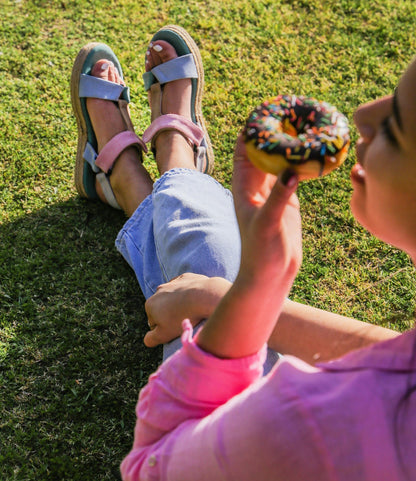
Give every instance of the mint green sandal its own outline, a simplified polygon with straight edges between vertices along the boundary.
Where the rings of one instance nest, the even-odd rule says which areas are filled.
[[[107,45],[99,43],[90,43],[81,49],[74,63],[71,78],[71,100],[78,127],[78,144],[75,171],[75,183],[78,193],[83,197],[91,199],[99,199],[95,187],[96,180],[99,181],[105,197],[107,201],[112,207],[120,209],[111,187],[109,179],[113,165],[119,155],[129,146],[137,146],[140,162],[142,158],[142,151],[147,151],[145,144],[135,133],[128,110],[129,92],[127,87],[92,76],[91,71],[96,62],[102,59],[110,60],[114,65],[123,79],[122,69],[117,57]],[[97,141],[86,106],[87,97],[99,98],[116,102],[126,125],[127,130],[118,134],[107,143],[98,155],[97,152]]]
[[[178,57],[157,66],[143,75],[145,87],[149,94],[149,98],[152,115],[152,123],[142,136],[145,143],[152,142],[152,148],[156,137],[162,130],[177,130],[185,137],[194,148],[195,158],[195,164],[198,170],[205,173],[211,173],[214,165],[214,156],[211,143],[202,113],[202,99],[204,83],[204,73],[201,56],[198,47],[190,35],[183,28],[173,25],[169,25],[159,30],[153,37],[151,41],[162,40],[166,41],[174,47],[177,53]],[[184,78],[190,78],[192,83],[191,112],[191,121],[184,117],[173,114],[164,115],[161,111],[161,100],[163,93],[163,85],[169,82]]]

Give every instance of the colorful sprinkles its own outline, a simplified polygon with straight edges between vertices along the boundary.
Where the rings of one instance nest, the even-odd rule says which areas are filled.
[[[325,161],[325,157],[333,157],[349,143],[349,131],[347,118],[337,111],[335,107],[325,102],[318,101],[313,98],[289,95],[279,95],[259,105],[250,115],[243,132],[246,143],[252,141],[256,148],[270,154],[283,155],[290,164],[302,164],[312,160],[319,161],[323,168]]]

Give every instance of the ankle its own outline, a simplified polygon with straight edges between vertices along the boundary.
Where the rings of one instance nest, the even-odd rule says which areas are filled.
[[[140,161],[137,149],[134,147],[127,147],[116,160],[109,178],[112,190],[118,203],[129,218],[144,199],[152,192],[153,186],[153,182],[149,174]],[[97,194],[103,202],[107,202],[99,183],[97,181],[96,186]]]
[[[155,141],[155,156],[158,169],[161,175],[172,168],[179,168],[196,169],[195,164],[194,150],[192,145],[188,141],[182,134],[175,130],[167,130],[161,132],[157,137]]]

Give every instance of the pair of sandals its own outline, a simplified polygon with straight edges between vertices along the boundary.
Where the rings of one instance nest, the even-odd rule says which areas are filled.
[[[119,155],[128,147],[135,146],[138,150],[142,162],[142,152],[147,152],[146,143],[150,142],[153,148],[156,137],[162,130],[175,130],[181,133],[193,147],[196,169],[204,173],[211,173],[214,161],[212,148],[202,113],[202,97],[204,82],[204,73],[199,49],[189,34],[181,27],[170,25],[161,29],[153,36],[152,41],[163,40],[174,46],[178,57],[157,66],[143,75],[145,87],[149,93],[152,115],[152,122],[141,138],[135,134],[128,110],[128,104],[130,100],[129,89],[125,86],[92,76],[91,71],[96,62],[102,59],[110,60],[116,67],[121,78],[123,78],[122,68],[115,54],[107,45],[100,43],[90,43],[80,51],[74,63],[71,79],[71,100],[78,127],[78,144],[75,171],[75,184],[78,192],[83,198],[98,199],[95,184],[98,179],[107,202],[114,208],[120,209],[112,189],[109,178],[114,164]],[[116,102],[128,130],[115,135],[98,153],[97,141],[86,106],[86,99],[92,97]],[[192,85],[191,108],[191,120],[177,114],[161,114],[161,102],[164,84],[183,78],[190,78]]]

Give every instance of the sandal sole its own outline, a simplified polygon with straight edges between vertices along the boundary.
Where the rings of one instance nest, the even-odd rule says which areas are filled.
[[[122,79],[123,77],[122,68],[114,52],[105,44],[93,42],[86,45],[80,50],[74,62],[71,77],[71,99],[72,107],[76,120],[78,131],[78,139],[76,159],[74,177],[76,190],[82,197],[90,199],[99,199],[95,189],[95,175],[88,163],[84,160],[83,156],[87,141],[97,150],[97,142],[88,113],[86,106],[86,99],[79,98],[79,85],[81,74],[90,74],[92,68],[98,60],[105,59],[109,60],[114,63]]]

